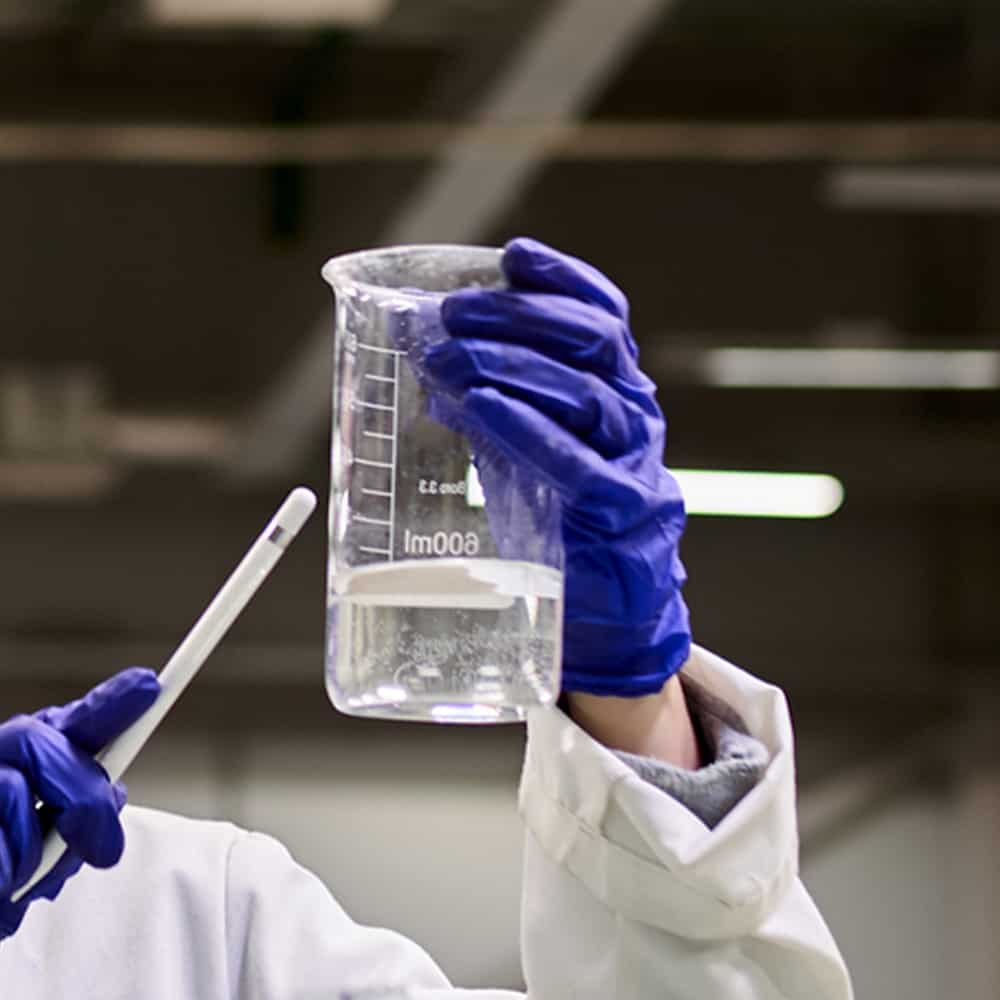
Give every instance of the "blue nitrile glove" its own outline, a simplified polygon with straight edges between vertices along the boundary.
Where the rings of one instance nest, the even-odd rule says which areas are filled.
[[[517,478],[505,475],[503,466],[525,469],[556,490],[562,501],[562,534],[566,558],[563,690],[635,697],[656,692],[686,661],[690,647],[688,612],[680,591],[686,577],[677,550],[686,520],[679,486],[662,464],[666,422],[654,398],[655,386],[637,367],[637,347],[628,327],[628,303],[620,290],[592,266],[523,237],[507,244],[502,263],[511,290],[463,290],[447,297],[441,313],[450,339],[426,348],[422,363],[441,391],[452,396],[440,412],[432,400],[431,415],[461,422],[473,442],[489,442],[490,448],[475,448],[488,509]]]
[[[0,725],[0,940],[16,932],[30,903],[39,898],[54,899],[68,879],[86,862],[103,869],[118,863],[124,848],[124,835],[118,815],[126,800],[125,786],[113,783],[92,756],[141,716],[154,702],[160,690],[156,674],[149,670],[130,667],[101,684],[83,698],[64,706],[49,708],[30,716],[17,716]],[[56,867],[16,905],[9,897],[32,876],[41,856],[45,832],[34,803],[40,800],[45,806],[45,820],[52,822],[69,847]]]

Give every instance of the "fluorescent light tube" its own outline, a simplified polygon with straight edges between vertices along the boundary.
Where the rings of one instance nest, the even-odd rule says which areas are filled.
[[[929,168],[912,167],[851,167],[834,170],[828,180],[828,199],[838,208],[925,211],[994,211],[1000,208],[1000,171],[993,169]]]
[[[104,448],[116,458],[140,462],[160,461],[164,462],[223,461],[233,440],[233,432],[228,422],[198,415],[174,415],[112,414],[105,418],[103,442]]]
[[[338,25],[362,27],[377,23],[387,12],[393,0],[147,0],[146,9],[149,17],[159,24],[184,27],[219,27],[265,25],[307,26],[312,25]]]
[[[717,348],[704,351],[698,366],[707,384],[729,387],[988,390],[1000,388],[1000,352],[984,350],[923,350],[856,348]]]
[[[811,519],[828,517],[838,510],[844,500],[844,490],[840,481],[831,475],[745,471],[672,469],[679,483],[689,515]]]
[[[689,515],[766,517],[777,518],[823,518],[831,515],[841,506],[844,496],[843,486],[835,477],[822,474],[812,474],[710,470],[672,469],[673,473],[679,482]],[[467,504],[473,507],[483,507],[485,501],[475,469],[470,464],[467,479]]]
[[[111,463],[100,460],[24,460],[0,458],[0,500],[74,500],[99,498],[111,491],[118,484],[119,472]]]

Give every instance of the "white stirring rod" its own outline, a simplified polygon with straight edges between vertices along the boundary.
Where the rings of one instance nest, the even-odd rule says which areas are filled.
[[[113,782],[119,780],[152,734],[269,574],[313,511],[317,502],[315,494],[304,486],[292,491],[170,658],[159,675],[161,690],[156,700],[144,714],[103,749],[97,757]],[[46,837],[41,861],[29,881],[12,896],[12,901],[17,902],[51,871],[63,855],[67,845],[54,829]]]

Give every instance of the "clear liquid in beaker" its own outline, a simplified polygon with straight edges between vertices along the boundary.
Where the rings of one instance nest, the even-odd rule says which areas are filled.
[[[558,698],[563,584],[561,572],[545,565],[498,559],[453,559],[391,561],[349,570],[335,581],[335,592],[330,594],[327,686],[336,705],[354,715],[447,722],[494,722],[522,720],[530,706],[551,704]]]

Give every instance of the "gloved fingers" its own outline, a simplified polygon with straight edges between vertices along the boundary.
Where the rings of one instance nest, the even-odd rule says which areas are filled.
[[[56,827],[68,845],[86,861],[97,867],[109,867],[119,861],[124,845],[124,836],[118,817],[118,802],[113,788],[104,770],[87,754],[81,751],[60,732],[36,718],[19,716],[0,726],[0,763],[19,770],[25,777],[33,794],[53,810]]]
[[[509,241],[505,247],[501,265],[512,288],[567,295],[596,305],[627,323],[629,311],[627,298],[622,291],[601,272],[591,265],[530,238],[522,237]]]
[[[637,373],[633,356],[627,347],[628,331],[624,321],[598,307],[567,296],[547,293],[478,289],[466,289],[451,294],[442,303],[441,314],[444,327],[452,336],[485,339],[528,346],[567,365],[608,377],[634,378]]]
[[[35,808],[35,799],[23,774],[17,769],[7,766],[0,766],[0,898],[7,896],[25,882],[40,861],[42,848],[41,830]]]
[[[657,513],[657,485],[652,489],[638,478],[626,459],[606,459],[549,418],[522,401],[505,396],[493,388],[469,389],[463,400],[463,420],[472,439],[485,438],[515,466],[527,468],[535,477],[551,486],[563,501],[564,525],[572,525],[575,531],[592,537],[617,536]],[[486,500],[489,507],[490,496],[487,490]]]
[[[37,713],[35,717],[61,732],[76,746],[90,754],[95,754],[143,715],[156,699],[161,688],[155,672],[145,668],[133,667],[122,671],[98,685],[82,698],[66,705],[49,708]]]
[[[463,414],[474,430],[486,438],[513,464],[528,469],[541,480],[552,486],[560,496],[570,501],[576,485],[593,478],[603,461],[599,455],[581,442],[570,432],[522,401],[505,396],[492,387],[469,390],[463,399]]]
[[[522,400],[583,440],[604,456],[617,455],[647,440],[642,415],[632,411],[630,404],[609,385],[591,373],[578,371],[526,347],[468,338],[453,338],[433,346],[424,354],[424,365],[438,383],[459,394],[474,388],[493,387],[508,396]]]

